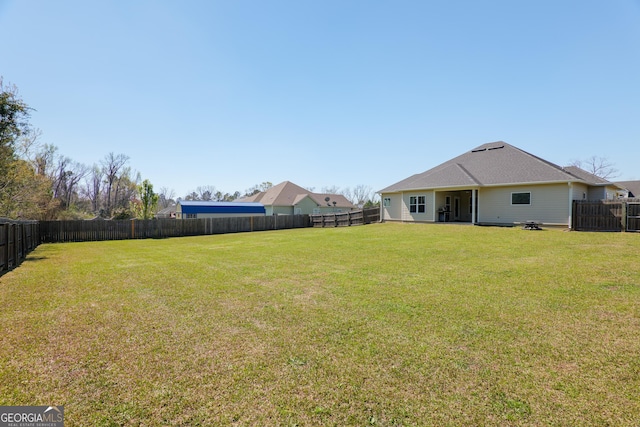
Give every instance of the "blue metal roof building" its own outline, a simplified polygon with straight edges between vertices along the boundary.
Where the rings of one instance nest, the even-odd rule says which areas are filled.
[[[176,219],[189,219],[223,217],[235,217],[264,216],[266,212],[264,205],[260,203],[250,202],[223,202],[201,201],[185,201],[181,200],[177,202],[176,211]]]

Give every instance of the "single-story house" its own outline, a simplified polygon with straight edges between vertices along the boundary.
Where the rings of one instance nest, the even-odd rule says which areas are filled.
[[[561,167],[502,141],[482,145],[422,173],[413,175],[381,190],[381,221],[438,222],[455,221],[491,225],[512,225],[529,221],[536,221],[546,225],[571,227],[572,204],[574,200],[612,199],[617,197],[624,188],[574,166]]]
[[[175,219],[176,217],[176,207],[177,206],[173,205],[166,208],[160,210],[156,213],[155,217],[159,219]]]
[[[347,212],[357,208],[344,196],[337,194],[330,194],[314,193],[299,186],[289,181],[285,181],[268,189],[267,191],[258,193],[254,195],[238,199],[241,202],[258,202],[264,205],[268,215],[317,214],[331,212]]]
[[[640,198],[640,180],[635,180],[637,181],[621,181],[614,183],[626,189],[628,198]]]
[[[261,216],[265,216],[265,207],[260,203],[219,202],[207,201],[192,201],[178,200],[176,207],[176,219],[195,219],[206,218],[229,217],[240,217]]]

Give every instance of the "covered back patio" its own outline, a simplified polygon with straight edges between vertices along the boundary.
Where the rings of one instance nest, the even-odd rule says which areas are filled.
[[[465,222],[474,224],[477,222],[478,202],[477,204],[478,193],[477,189],[463,189],[461,190],[443,190],[435,191],[435,200],[434,209],[436,210],[434,217],[436,222]]]

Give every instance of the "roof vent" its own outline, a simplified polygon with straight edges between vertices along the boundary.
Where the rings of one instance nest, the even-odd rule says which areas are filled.
[[[501,146],[491,147],[487,149],[489,150],[495,150],[504,148],[504,145],[502,145]]]
[[[488,150],[485,148],[478,148],[480,149],[475,149],[471,151],[473,152],[480,152]]]

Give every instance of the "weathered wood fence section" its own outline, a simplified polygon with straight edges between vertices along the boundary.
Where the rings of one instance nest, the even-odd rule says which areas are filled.
[[[346,226],[370,224],[374,222],[379,222],[380,218],[380,212],[379,208],[373,208],[356,211],[335,213],[316,214],[310,216],[312,225],[314,227],[331,227]]]
[[[314,227],[331,227],[369,224],[380,220],[379,208],[350,212],[319,215],[286,215],[243,217],[230,217],[199,219],[108,220],[42,221],[17,221],[0,218],[0,274],[16,267],[41,243],[52,243],[115,240],[176,237],[233,233]]]
[[[39,232],[39,223],[36,221],[16,221],[0,218],[0,275],[9,270],[14,268],[20,264],[32,250],[38,246],[40,237]]]
[[[620,232],[625,231],[636,232],[640,231],[640,199],[618,199],[616,200],[584,201],[574,201],[573,205],[572,220],[572,229],[578,231],[607,231]]]
[[[40,221],[40,234],[42,243],[50,243],[92,241],[160,238],[218,234],[300,228],[310,227],[309,215],[281,215],[279,216],[230,217],[198,219],[111,220],[77,221]]]

